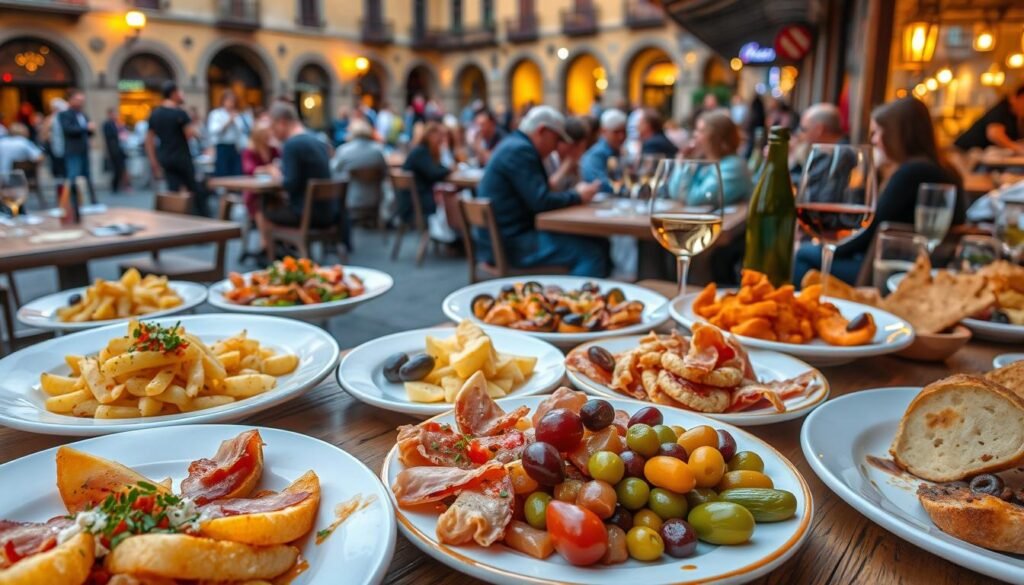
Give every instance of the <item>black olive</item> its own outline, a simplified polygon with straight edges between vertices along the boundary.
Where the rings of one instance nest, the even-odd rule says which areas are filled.
[[[970,483],[970,489],[976,493],[991,495],[997,497],[1001,495],[1004,485],[1002,479],[995,475],[991,474],[982,474],[972,479]]]
[[[433,370],[435,363],[434,358],[428,354],[422,353],[413,356],[400,368],[399,373],[400,380],[405,382],[422,380],[425,377]]]
[[[77,293],[76,293],[69,296],[68,301],[68,305],[71,306],[78,304],[82,301],[82,295]]]
[[[554,308],[553,313],[561,317],[564,317],[572,312],[570,307],[563,305],[561,305]]]
[[[402,381],[400,377],[399,372],[402,367],[409,359],[407,354],[403,353],[397,353],[388,357],[383,364],[383,374],[386,380],[393,383],[398,383]]]
[[[584,322],[583,314],[575,313],[571,313],[562,317],[562,321],[566,324],[572,326],[583,326]]]
[[[531,294],[535,293],[539,294],[543,292],[543,286],[539,282],[533,281],[528,281],[522,285],[522,290],[523,294]]]
[[[1009,324],[1010,320],[1007,314],[1000,310],[994,310],[990,317],[990,321],[996,323],[1005,324]]]
[[[614,358],[610,352],[604,348],[599,346],[591,346],[588,350],[588,356],[591,361],[604,370],[610,373],[614,371],[615,366],[615,362]]]
[[[595,293],[599,292],[599,288],[598,284],[592,281],[588,281],[581,286],[581,291]]]
[[[486,294],[480,294],[473,298],[471,302],[471,310],[475,317],[483,319],[486,315],[494,305],[495,302],[493,296]]]
[[[846,332],[851,332],[856,331],[865,327],[869,325],[869,319],[867,313],[861,313],[849,322],[846,328]]]

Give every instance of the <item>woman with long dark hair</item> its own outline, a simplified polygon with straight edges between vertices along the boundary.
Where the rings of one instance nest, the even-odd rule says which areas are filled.
[[[448,134],[447,128],[439,122],[431,121],[422,125],[414,139],[415,146],[409,153],[403,165],[403,169],[412,173],[423,212],[424,218],[436,212],[433,190],[435,184],[444,180],[451,173],[451,169],[441,163],[441,151]],[[410,193],[403,191],[396,194],[398,203],[398,216],[405,222],[413,222],[413,208]]]

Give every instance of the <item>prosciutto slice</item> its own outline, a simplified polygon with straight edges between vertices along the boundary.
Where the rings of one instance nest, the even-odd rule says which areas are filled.
[[[508,414],[487,394],[487,381],[482,372],[478,372],[467,380],[465,384],[456,397],[454,408],[456,422],[461,432],[475,437],[499,435],[514,427],[518,421],[529,413],[529,406],[520,406]]]
[[[795,378],[785,380],[769,382],[759,382],[751,380],[745,380],[741,386],[732,393],[732,401],[727,411],[734,412],[747,409],[764,399],[771,403],[777,412],[785,412],[786,408],[783,401],[788,398],[805,394],[818,383],[816,372],[810,371]]]
[[[463,544],[473,541],[482,546],[489,546],[504,537],[506,527],[513,518],[514,494],[511,479],[506,475],[496,480],[485,480],[476,487],[461,492],[453,504],[439,516],[436,527],[436,533],[440,542],[455,545]]]
[[[431,466],[456,467],[466,469],[475,467],[467,453],[468,440],[458,434],[448,425],[442,425],[435,422],[428,421],[419,425],[407,425],[399,427],[397,441],[400,461],[408,467]]]
[[[252,471],[261,453],[263,442],[257,430],[250,430],[242,433],[233,439],[223,441],[212,459],[203,458],[190,463],[188,476],[181,483],[182,495],[191,498],[200,506],[225,496],[233,491]]]
[[[574,350],[566,357],[566,367],[589,378],[594,381],[605,385],[610,385],[612,380],[610,373],[598,366],[587,356],[586,352],[578,350]]]
[[[452,467],[414,467],[405,469],[400,472],[391,488],[400,506],[413,506],[438,501],[467,489],[471,489],[486,480],[494,481],[506,476],[505,467],[499,462],[493,460],[477,468],[468,470]]]
[[[587,395],[583,392],[575,391],[567,387],[563,386],[557,389],[554,393],[539,404],[534,412],[531,420],[535,428],[546,413],[553,409],[564,408],[578,414],[583,405],[588,400]]]
[[[0,568],[5,568],[25,557],[44,552],[56,546],[58,531],[74,523],[71,519],[64,517],[56,517],[45,523],[27,523],[0,520]]]
[[[250,514],[273,512],[293,506],[309,498],[311,494],[305,491],[289,492],[284,492],[267,494],[256,498],[243,498],[219,500],[202,507],[202,511],[213,518]]]

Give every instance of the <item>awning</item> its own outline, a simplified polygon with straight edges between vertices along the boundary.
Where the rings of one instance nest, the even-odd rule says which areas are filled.
[[[687,30],[725,58],[736,57],[743,45],[753,42],[770,48],[778,31],[785,25],[810,22],[810,0],[662,0],[667,13]]]

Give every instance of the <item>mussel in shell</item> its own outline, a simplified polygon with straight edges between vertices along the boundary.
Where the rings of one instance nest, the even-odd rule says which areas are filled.
[[[591,293],[599,293],[599,286],[596,282],[588,281],[581,286],[581,291]]]
[[[495,304],[495,298],[488,294],[480,294],[473,298],[471,302],[471,310],[474,316],[479,319],[483,319]]]
[[[610,306],[615,306],[620,304],[625,301],[625,295],[621,289],[616,287],[609,290],[605,295],[605,299],[606,303]]]
[[[522,285],[521,290],[524,295],[533,294],[542,294],[544,289],[542,285],[538,282],[534,281],[528,281]]]

